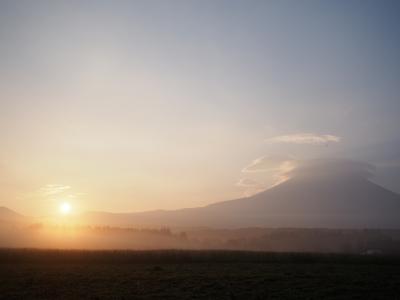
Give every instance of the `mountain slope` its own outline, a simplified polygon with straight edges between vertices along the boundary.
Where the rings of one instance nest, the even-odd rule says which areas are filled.
[[[345,161],[318,161],[297,170],[291,179],[279,185],[260,193],[247,198],[243,198],[221,202],[203,207],[177,210],[173,211],[154,211],[138,213],[124,214],[91,213],[85,216],[87,222],[119,225],[150,226],[169,226],[188,227],[196,226],[223,227],[248,227],[257,226],[280,227],[316,227],[339,228],[400,228],[400,195],[390,191],[368,180],[368,171],[363,164],[355,164]]]
[[[20,214],[19,214],[12,210],[6,207],[0,207],[0,222],[21,222],[25,220],[26,218],[26,217]]]
[[[383,227],[390,228],[399,226],[400,204],[400,196],[377,185],[367,180],[317,180],[312,181],[292,179],[280,185],[251,197],[211,205],[206,209],[222,215],[228,214],[237,216],[243,225],[251,225],[289,227],[368,227]]]

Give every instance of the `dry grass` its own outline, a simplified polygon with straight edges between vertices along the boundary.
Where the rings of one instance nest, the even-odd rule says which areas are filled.
[[[9,299],[396,299],[400,294],[400,261],[398,257],[375,257],[342,255],[292,254],[222,251],[84,251],[58,250],[24,250],[2,249],[0,253],[0,298]]]

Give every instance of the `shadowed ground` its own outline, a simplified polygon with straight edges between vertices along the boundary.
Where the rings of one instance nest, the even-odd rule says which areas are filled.
[[[394,299],[400,295],[400,266],[398,257],[379,257],[307,254],[284,254],[216,251],[149,251],[145,252],[119,251],[112,252],[17,250],[0,250],[0,298],[5,299],[232,299]]]

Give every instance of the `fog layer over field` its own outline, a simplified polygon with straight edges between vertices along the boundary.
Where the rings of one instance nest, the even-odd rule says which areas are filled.
[[[345,160],[313,160],[304,162],[297,161],[296,166],[285,173],[287,180],[271,188],[249,197],[225,201],[202,207],[168,211],[151,211],[139,213],[126,213],[88,212],[76,215],[52,216],[36,218],[21,215],[7,208],[0,208],[0,247],[119,249],[221,249],[285,251],[347,252],[358,253],[372,249],[377,251],[396,252],[399,248],[399,234],[400,196],[370,181],[373,173],[373,167],[364,163]]]

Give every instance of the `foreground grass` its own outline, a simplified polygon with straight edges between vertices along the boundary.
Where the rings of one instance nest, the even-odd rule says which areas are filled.
[[[400,295],[400,259],[396,257],[377,257],[342,255],[296,254],[285,254],[250,252],[214,251],[83,251],[61,250],[24,250],[2,249],[0,253],[0,298],[9,299],[398,299]]]

